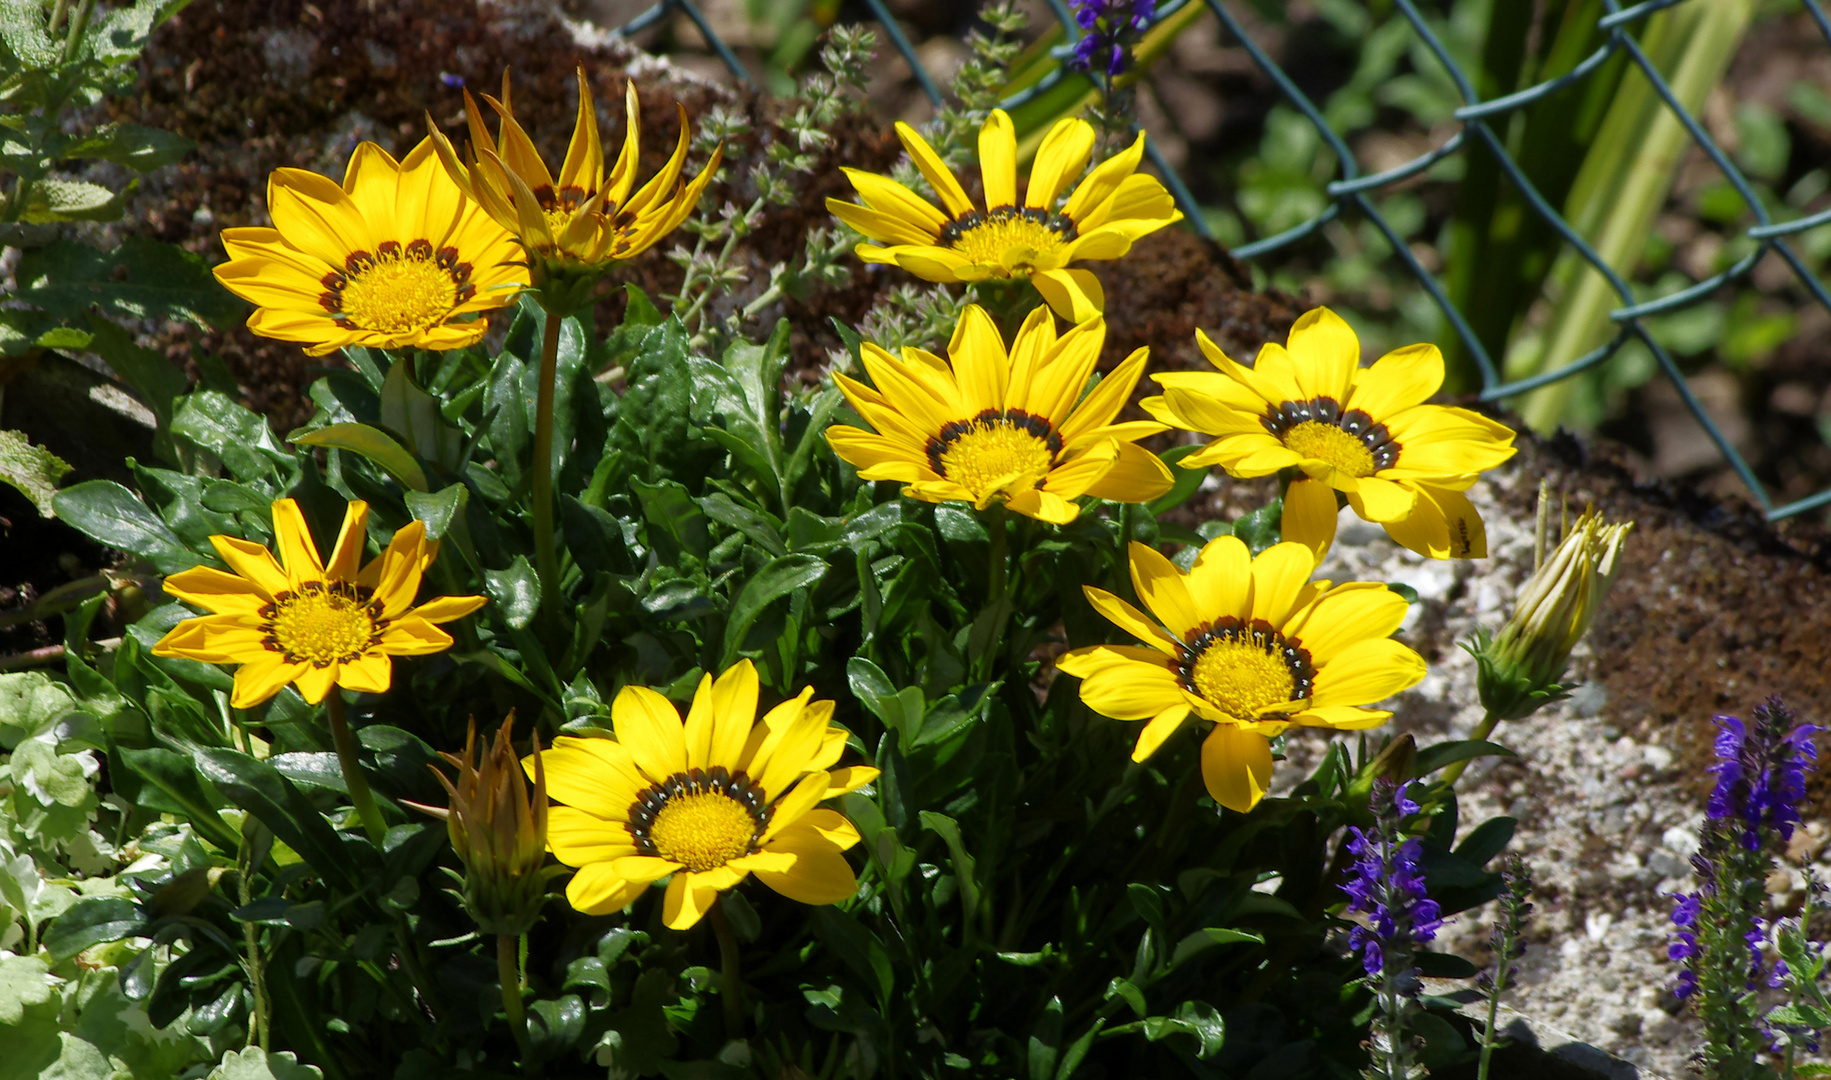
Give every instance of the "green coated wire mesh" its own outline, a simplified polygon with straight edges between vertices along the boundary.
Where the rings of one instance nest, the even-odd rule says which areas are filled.
[[[1688,409],[1771,521],[1831,505],[1831,489],[1780,505],[1692,391],[1675,359],[1648,329],[1647,319],[1705,302],[1720,290],[1744,283],[1757,264],[1771,254],[1783,259],[1798,284],[1830,312],[1831,294],[1788,239],[1831,222],[1831,209],[1776,223],[1748,178],[1691,113],[1631,30],[1660,10],[1717,0],[1647,0],[1624,8],[1617,0],[1603,0],[1597,27],[1601,43],[1566,72],[1509,94],[1485,99],[1413,0],[1393,0],[1397,11],[1455,86],[1463,104],[1454,111],[1455,131],[1435,147],[1401,164],[1373,174],[1363,174],[1350,147],[1318,107],[1221,0],[1169,0],[1156,6],[1153,25],[1177,18],[1191,4],[1203,4],[1289,104],[1309,122],[1335,157],[1340,177],[1327,185],[1328,204],[1311,218],[1271,236],[1231,248],[1233,256],[1251,261],[1299,242],[1337,219],[1358,218],[1374,226],[1441,312],[1480,373],[1483,401],[1497,401],[1578,376],[1605,363],[1632,341],[1643,344]],[[1638,301],[1629,283],[1537,187],[1506,146],[1503,129],[1510,115],[1554,96],[1571,93],[1619,57],[1639,70],[1685,133],[1741,198],[1755,222],[1743,232],[1753,247],[1725,269],[1673,294]],[[1590,267],[1603,276],[1619,302],[1607,315],[1614,328],[1608,342],[1552,370],[1509,381],[1439,278],[1426,269],[1375,200],[1375,194],[1417,176],[1457,154],[1488,155],[1533,212]],[[692,0],[662,0],[620,29],[634,35],[678,12],[690,20],[737,80],[751,82],[749,73]],[[911,69],[924,94],[938,107],[943,95],[882,0],[865,0],[868,10]],[[1067,73],[1063,64],[1080,32],[1065,1],[1048,0],[1069,42],[1053,51],[1059,68],[1006,103],[1014,107],[1049,89]],[[1150,142],[1151,158],[1194,229],[1210,237],[1208,222],[1182,178]],[[1819,0],[1799,1],[1831,47],[1831,22]]]

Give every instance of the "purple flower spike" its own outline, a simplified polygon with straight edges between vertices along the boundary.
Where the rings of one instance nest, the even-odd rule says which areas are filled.
[[[1421,864],[1423,846],[1418,838],[1401,838],[1403,820],[1421,811],[1417,803],[1409,797],[1407,787],[1396,787],[1386,780],[1375,783],[1371,804],[1377,820],[1372,830],[1349,827],[1348,852],[1356,857],[1349,879],[1341,887],[1350,899],[1349,911],[1365,915],[1365,923],[1350,932],[1350,948],[1360,955],[1364,971],[1375,985],[1389,984],[1411,998],[1419,991],[1417,969],[1413,961],[1417,948],[1433,940],[1441,926],[1440,906],[1427,895]]]
[[[1077,0],[1073,18],[1083,32],[1074,49],[1071,67],[1089,73],[1102,66],[1109,78],[1122,74],[1129,67],[1131,44],[1149,26],[1155,14],[1156,0]]]

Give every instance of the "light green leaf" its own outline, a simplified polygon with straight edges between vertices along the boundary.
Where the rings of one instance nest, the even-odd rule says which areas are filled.
[[[0,953],[0,1027],[9,1027],[20,1022],[28,1008],[49,1002],[54,990],[46,963],[38,957]]]
[[[89,158],[105,160],[121,164],[140,172],[146,172],[179,161],[197,145],[193,141],[176,133],[129,123],[103,125],[78,141],[64,148],[61,155],[65,160]]]
[[[22,741],[46,730],[58,719],[79,709],[66,687],[37,672],[0,674],[0,747],[10,751]]]
[[[47,32],[45,24],[48,9],[43,4],[27,0],[0,0],[0,41],[25,70],[43,70],[55,66],[61,58],[61,51]]]
[[[117,1080],[129,1080],[130,1074],[120,1069],[95,1045],[69,1032],[59,1032],[61,1051],[56,1061],[38,1074],[38,1080]]]
[[[315,1066],[299,1063],[292,1052],[269,1053],[254,1046],[238,1051],[229,1051],[208,1075],[205,1080],[322,1080],[322,1072]]]
[[[55,517],[51,504],[58,482],[73,468],[50,451],[32,445],[22,431],[0,430],[0,480],[10,484],[31,500],[43,518]]]
[[[372,426],[358,423],[338,423],[319,429],[293,439],[295,443],[311,446],[321,446],[349,451],[372,461],[404,486],[420,492],[428,491],[428,483],[422,468],[410,453],[386,433]]]
[[[113,221],[122,217],[125,200],[135,191],[138,182],[131,182],[116,193],[95,183],[55,178],[43,178],[31,187],[21,219],[30,224],[46,224],[71,221]]]

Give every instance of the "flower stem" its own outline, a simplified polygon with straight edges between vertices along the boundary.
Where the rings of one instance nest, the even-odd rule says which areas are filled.
[[[253,1008],[249,1018],[247,1046],[257,1046],[264,1051],[270,1048],[270,1012],[266,992],[264,973],[264,961],[259,938],[259,928],[254,921],[245,921],[243,925],[244,943],[246,947],[249,979],[253,998]],[[238,859],[237,878],[241,903],[245,906],[252,902],[251,879],[255,870],[249,838],[244,834]]]
[[[989,537],[986,603],[980,618],[991,617],[992,623],[983,642],[983,649],[972,659],[980,680],[991,680],[1002,649],[1002,641],[1013,605],[1009,593],[1008,562],[1009,564],[1007,514],[1003,503],[993,502],[987,511],[984,521]]]
[[[501,996],[505,1013],[517,1045],[525,1056],[528,1044],[527,1021],[522,998],[521,979],[517,957],[517,934],[497,934],[497,962]]]
[[[550,612],[557,608],[558,564],[554,536],[554,522],[552,462],[554,435],[554,409],[557,375],[557,359],[562,319],[550,310],[546,315],[537,391],[532,476],[532,505],[535,540],[536,570],[540,585],[542,606]]]
[[[709,914],[720,949],[721,957],[721,994],[728,1040],[742,1039],[744,1035],[744,1010],[743,1006],[739,947],[728,918],[723,909],[722,898],[712,906]]]
[[[1505,988],[1507,963],[1504,957],[1497,961],[1497,975],[1489,993],[1486,1021],[1481,1033],[1481,1049],[1476,1080],[1488,1080],[1491,1056],[1497,1042],[1496,1033],[1500,1000]]]
[[[1490,712],[1484,714],[1483,719],[1470,734],[1469,739],[1473,741],[1486,740],[1492,733],[1501,719],[1499,715]],[[1441,776],[1441,782],[1452,787],[1463,773],[1473,759],[1466,758],[1447,767]]]
[[[343,775],[352,801],[372,842],[379,848],[385,839],[387,827],[374,800],[361,767],[356,740],[347,723],[345,703],[339,690],[334,686],[326,699],[327,716]]]

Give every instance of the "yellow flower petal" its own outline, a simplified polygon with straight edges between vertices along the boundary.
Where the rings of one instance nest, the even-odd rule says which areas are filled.
[[[1339,403],[1348,402],[1360,361],[1359,340],[1346,322],[1325,306],[1305,312],[1293,325],[1289,334],[1288,350],[1297,360],[1298,384],[1305,397],[1327,396]]]
[[[615,875],[606,864],[599,863],[583,867],[573,876],[566,889],[567,902],[576,910],[587,915],[609,915],[625,909],[649,889],[649,882],[633,882]]]
[[[304,582],[322,580],[326,574],[302,513],[296,502],[290,498],[274,501],[271,508],[276,544],[291,587],[295,589]]]
[[[167,577],[160,586],[168,595],[207,610],[228,613],[252,614],[272,599],[274,591],[284,591],[285,583],[282,575],[278,589],[270,589],[271,579],[259,582],[206,567],[196,567]]]
[[[1339,704],[1358,705],[1381,701],[1421,682],[1427,673],[1425,662],[1418,654],[1402,644],[1389,638],[1378,638],[1355,643],[1344,648],[1318,670],[1314,700],[1316,706]]]
[[[1317,563],[1321,562],[1332,544],[1336,529],[1338,510],[1335,493],[1325,483],[1305,478],[1292,483],[1285,494],[1281,522],[1282,539],[1302,544],[1311,550]]]
[[[1229,616],[1240,619],[1251,619],[1253,588],[1252,556],[1245,543],[1235,536],[1225,535],[1208,542],[1199,552],[1185,583],[1195,609],[1205,619],[1210,621]]]
[[[1232,724],[1217,724],[1202,744],[1201,765],[1204,784],[1215,801],[1227,809],[1243,813],[1252,810],[1263,797],[1269,787],[1273,766],[1268,738]]]
[[[742,873],[726,867],[704,873],[684,872],[676,874],[669,884],[664,901],[663,922],[672,930],[686,930],[697,924],[715,901],[719,890],[737,882],[728,878],[741,879]]]
[[[584,867],[594,864],[607,864],[616,859],[637,854],[630,833],[623,824],[606,820],[580,809],[567,806],[551,806],[548,810],[547,846],[558,860],[573,867]]]
[[[659,781],[689,768],[682,722],[677,710],[668,699],[649,688],[631,685],[623,688],[612,702],[613,727],[620,742],[627,747],[639,768],[652,780]]]
[[[1430,558],[1485,558],[1487,554],[1485,527],[1475,507],[1462,492],[1431,484],[1413,483],[1418,498],[1411,514],[1402,520],[1386,522],[1384,527],[1393,540],[1413,551]]]
[[[840,847],[812,826],[805,824],[779,832],[767,845],[767,850],[796,855],[796,861],[792,869],[785,871],[755,871],[757,879],[781,895],[803,903],[818,905],[839,903],[849,899],[858,891],[856,878]]]
[[[1017,203],[1016,184],[1016,143],[1015,130],[1009,116],[1001,109],[993,109],[981,127],[978,142],[982,180],[987,209],[1013,206]]]
[[[1029,278],[1043,298],[1056,313],[1073,322],[1083,322],[1101,314],[1104,309],[1104,292],[1100,281],[1092,272],[1079,269],[1038,270]]]
[[[957,179],[924,138],[906,123],[899,121],[895,126],[896,134],[915,165],[936,192],[948,214],[956,219],[974,208]]]
[[[1127,602],[1112,594],[1092,586],[1083,585],[1083,591],[1090,604],[1105,618],[1155,649],[1171,657],[1180,656],[1181,640]]]
[[[1067,118],[1056,121],[1039,147],[1026,188],[1025,205],[1032,208],[1051,209],[1064,182],[1081,172],[1090,155],[1096,138],[1092,126],[1081,118]]]
[[[1148,610],[1177,638],[1187,640],[1193,629],[1205,621],[1203,615],[1196,607],[1180,570],[1165,557],[1150,547],[1134,541],[1129,546],[1131,577],[1137,594]]]
[[[639,769],[627,746],[609,739],[560,736],[541,756],[550,798],[606,821],[624,821],[635,798],[652,782]],[[532,761],[531,757],[524,762],[524,771],[533,778]]]
[[[391,687],[392,663],[388,656],[378,652],[365,654],[355,660],[339,665],[337,680],[338,685],[358,692],[385,693]]]
[[[1139,734],[1132,755],[1133,762],[1142,762],[1148,759],[1181,725],[1188,717],[1190,710],[1186,702],[1179,700],[1173,705],[1169,706],[1149,720]]]
[[[269,652],[249,658],[235,673],[231,706],[240,709],[251,709],[268,700],[308,669],[308,664],[288,663],[279,654]]]

